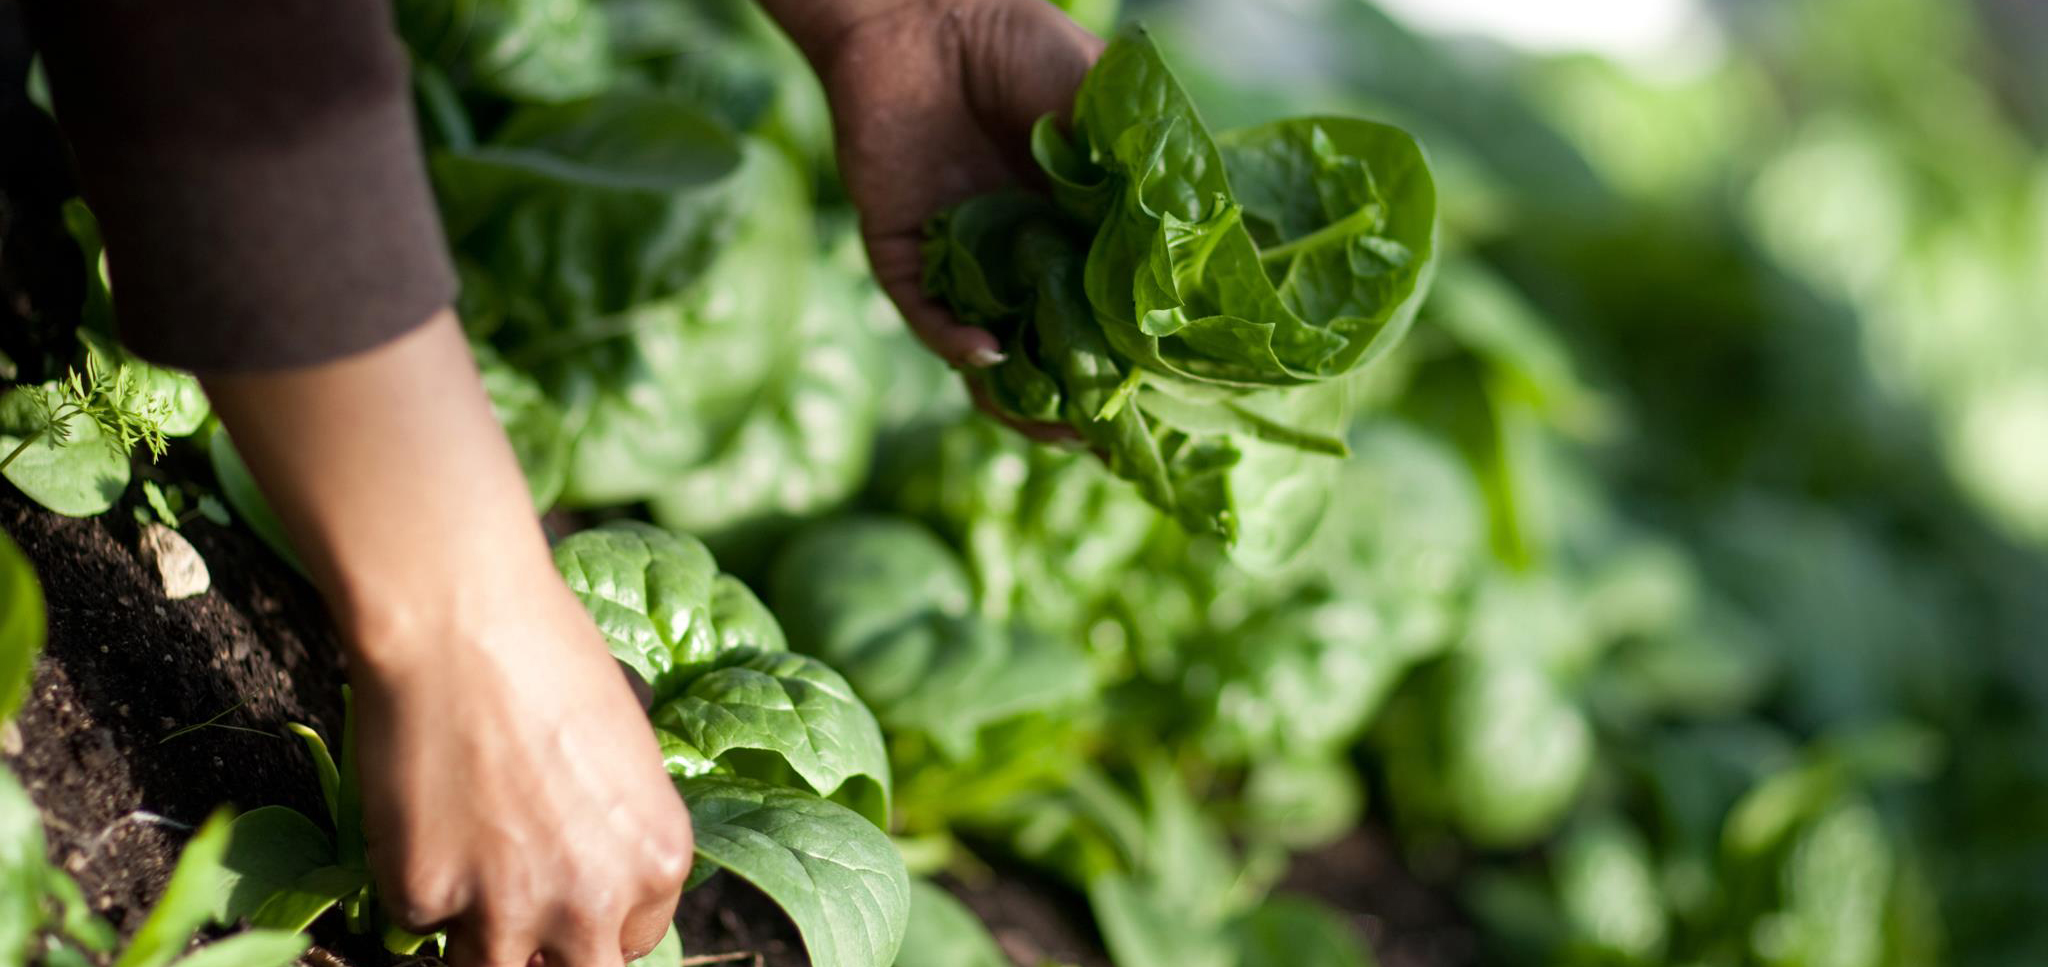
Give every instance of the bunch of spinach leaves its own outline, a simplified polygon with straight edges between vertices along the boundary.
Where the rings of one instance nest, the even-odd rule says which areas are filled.
[[[1398,128],[1340,117],[1300,118],[1212,136],[1143,29],[1131,26],[1115,38],[1076,94],[1071,143],[1050,116],[1033,131],[1033,155],[1053,187],[1050,198],[1015,192],[976,198],[942,214],[931,225],[925,285],[962,319],[995,332],[1008,358],[979,378],[988,395],[1011,417],[1070,424],[1152,503],[1194,530],[1233,541],[1277,527],[1304,538],[1307,528],[1268,521],[1316,517],[1327,502],[1325,468],[1300,454],[1343,455],[1344,377],[1382,355],[1405,334],[1427,289],[1436,256],[1435,186],[1420,146]]]

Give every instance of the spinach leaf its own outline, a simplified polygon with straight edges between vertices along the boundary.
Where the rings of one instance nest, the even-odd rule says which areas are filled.
[[[1131,26],[1112,42],[1075,96],[1072,142],[1048,119],[1033,129],[1032,152],[1053,187],[1050,200],[1011,192],[975,198],[933,219],[926,249],[926,286],[963,320],[996,333],[1010,359],[977,377],[1002,411],[1025,420],[1058,420],[1076,428],[1113,470],[1193,533],[1212,534],[1231,544],[1252,533],[1242,552],[1252,562],[1281,562],[1303,546],[1329,503],[1334,464],[1305,454],[1344,455],[1343,431],[1352,408],[1348,392],[1303,390],[1337,381],[1384,354],[1412,324],[1435,265],[1436,199],[1427,161],[1411,137],[1396,128],[1348,118],[1310,116],[1212,136],[1143,29]]]
[[[587,0],[400,0],[395,11],[400,32],[416,55],[448,72],[465,85],[519,100],[558,101],[596,93],[605,87],[612,73],[604,6]]]
[[[238,517],[269,547],[296,570],[305,573],[305,568],[298,558],[283,524],[269,504],[225,430],[217,427],[207,440],[209,461],[222,495]]]
[[[820,967],[889,967],[904,938],[911,902],[910,881],[894,845],[881,830],[848,809],[811,794],[738,777],[709,775],[679,780],[676,786],[689,805],[698,853],[761,889],[789,914],[802,934],[810,961]]]
[[[295,963],[311,944],[311,939],[294,931],[268,930],[251,930],[209,943],[176,961],[174,967],[285,967]]]
[[[12,539],[0,532],[0,724],[10,720],[25,700],[37,657],[44,643],[45,617],[42,593],[33,567]]]
[[[526,480],[535,508],[544,512],[553,505],[566,484],[572,440],[560,409],[533,377],[508,365],[487,345],[474,346],[482,381],[494,414],[505,431]]]
[[[881,373],[881,331],[903,326],[873,283],[846,266],[831,263],[813,267],[811,291],[801,312],[780,332],[769,331],[758,318],[747,325],[754,341],[767,346],[785,340],[795,348],[782,371],[768,376],[722,440],[691,466],[670,475],[650,501],[651,515],[662,525],[702,537],[728,565],[751,573],[766,564],[766,551],[794,524],[849,499],[866,473],[881,402],[889,390]],[[762,285],[787,285],[786,279]]]
[[[979,731],[992,723],[1074,702],[1094,692],[1094,671],[1085,654],[1068,642],[1016,624],[997,623],[966,612],[968,590],[961,564],[929,532],[909,522],[874,518],[856,518],[817,527],[790,543],[776,569],[775,600],[791,619],[795,646],[820,655],[843,670],[886,728],[926,735],[950,757],[962,761],[972,756]]]
[[[1007,967],[1011,962],[1002,952],[976,915],[944,889],[925,879],[913,879],[910,885],[910,906],[905,937],[892,967]]]
[[[764,779],[784,780],[790,774],[820,794],[842,798],[879,826],[887,823],[890,785],[887,757],[875,719],[840,675],[815,658],[787,653],[780,627],[742,582],[724,573],[700,542],[641,522],[620,522],[572,535],[554,548],[556,565],[593,618],[615,656],[641,674],[655,688],[655,723],[665,738],[664,757],[680,772],[700,772],[712,767]]]
[[[266,806],[241,814],[231,822],[218,895],[211,913],[216,922],[229,924],[257,913],[276,894],[292,887],[308,875],[337,863],[334,846],[328,834],[299,812],[281,806]]]
[[[712,620],[713,588],[719,573],[716,563],[700,542],[643,523],[621,522],[573,534],[554,548],[555,565],[591,615],[616,658],[634,668],[655,688],[658,701],[675,691],[688,678],[711,669],[713,660],[726,649]]]
[[[1303,898],[1272,897],[1230,925],[1229,931],[1233,944],[1239,951],[1237,963],[1242,967],[1373,967],[1377,963],[1357,933],[1338,913],[1322,905]]]
[[[874,718],[839,674],[813,657],[785,652],[735,651],[722,656],[717,667],[690,680],[679,695],[654,711],[655,726],[681,739],[706,758],[723,762],[737,773],[773,781],[787,768],[817,793],[845,802],[880,827],[888,826],[889,769],[880,731]],[[739,751],[765,753],[780,760],[766,767],[756,757],[731,754]]]
[[[27,948],[42,924],[43,871],[45,867],[43,830],[39,811],[12,773],[0,765],[0,957],[11,963],[27,963]]]

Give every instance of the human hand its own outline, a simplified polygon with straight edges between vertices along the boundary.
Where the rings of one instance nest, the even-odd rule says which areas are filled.
[[[409,930],[450,929],[450,962],[462,967],[524,967],[536,953],[551,967],[616,967],[649,951],[669,927],[693,845],[685,806],[664,774],[650,729],[627,683],[582,609],[551,570],[528,579],[484,576],[467,598],[392,625],[351,627],[355,654],[376,656],[355,669],[366,841],[382,895]]]
[[[536,953],[551,967],[616,967],[660,942],[688,870],[692,841],[685,806],[663,771],[651,727],[593,624],[556,572],[513,453],[491,411],[458,321],[445,311],[414,332],[368,352],[306,369],[202,377],[209,397],[269,498],[342,628],[357,696],[358,763],[370,860],[388,909],[409,929],[447,928],[456,967],[525,967]]]
[[[1031,125],[1048,113],[1067,115],[1082,79],[1104,44],[1044,0],[874,0],[833,5],[838,19],[812,9],[815,20],[784,16],[817,68],[833,109],[840,174],[858,211],[868,255],[880,282],[923,344],[957,367],[984,368],[1002,361],[999,343],[987,330],[961,324],[921,290],[923,226],[935,213],[970,197],[1040,178],[1029,151]],[[1004,421],[1039,439],[1076,439],[1078,435],[1064,425]],[[981,408],[995,412],[979,392]]]

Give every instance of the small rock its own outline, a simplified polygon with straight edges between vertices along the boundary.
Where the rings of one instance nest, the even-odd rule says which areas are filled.
[[[141,536],[141,544],[144,554],[154,565],[163,584],[165,596],[173,601],[205,594],[210,588],[210,575],[203,559],[187,540],[176,531],[160,523],[151,523],[145,527]]]

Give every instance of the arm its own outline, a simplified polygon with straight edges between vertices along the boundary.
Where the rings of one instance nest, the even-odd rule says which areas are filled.
[[[206,390],[335,611],[357,689],[366,834],[381,888],[411,928],[451,924],[457,964],[523,967],[535,950],[568,967],[618,964],[661,940],[692,852],[687,817],[663,771],[651,731],[603,641],[554,569],[513,454],[491,412],[457,322],[446,311],[394,342],[329,364],[260,374],[203,378]]]

